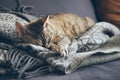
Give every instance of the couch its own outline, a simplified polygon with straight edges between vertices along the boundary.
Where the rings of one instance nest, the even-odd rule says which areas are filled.
[[[20,12],[32,15],[37,16],[45,15],[58,13],[61,12],[70,12],[78,14],[80,16],[88,16],[94,19],[95,22],[100,21],[110,21],[104,17],[103,16],[104,13],[101,13],[101,5],[99,5],[100,2],[98,1],[103,1],[105,4],[105,0],[72,0],[39,0],[0,0],[0,6],[3,6],[8,8],[14,11]],[[63,74],[56,71],[51,73],[46,74],[27,79],[25,80],[91,80],[119,80],[120,78],[119,73],[120,75],[120,67],[119,69],[120,63],[119,65],[120,60],[116,60],[118,61],[113,61],[108,63],[93,65],[78,69],[78,70],[71,74],[67,75],[63,75]],[[0,79],[1,80],[17,80],[10,77],[6,78],[1,76]],[[21,9],[17,9],[19,7],[21,7]],[[25,10],[24,7],[27,7]],[[108,2],[111,0],[107,0]],[[22,10],[23,7],[24,10]],[[118,24],[117,26],[119,27]],[[114,22],[113,24],[115,24]],[[102,5],[102,2],[101,3]],[[104,18],[101,18],[102,17]]]

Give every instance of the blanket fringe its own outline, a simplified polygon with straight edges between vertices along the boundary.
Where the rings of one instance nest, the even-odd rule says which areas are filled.
[[[28,78],[40,75],[46,73],[50,72],[49,71],[49,66],[40,60],[39,60],[36,58],[34,58],[29,55],[23,51],[16,49],[10,49],[6,55],[5,54],[5,59],[7,63],[5,64],[10,64],[11,67],[13,71],[14,72],[18,73],[18,78]]]

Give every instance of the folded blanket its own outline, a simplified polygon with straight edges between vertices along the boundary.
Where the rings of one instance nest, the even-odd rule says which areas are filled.
[[[59,70],[66,74],[70,74],[71,73],[77,69],[81,67],[93,64],[101,63],[111,61],[120,58],[120,53],[119,55],[120,50],[116,48],[119,48],[119,41],[117,43],[116,39],[117,37],[118,41],[120,36],[119,37],[120,31],[115,26],[109,23],[104,22],[100,22],[95,24],[92,29],[91,29],[87,32],[81,37],[77,40],[72,42],[72,43],[69,47],[69,55],[63,58],[60,57],[56,55],[56,53],[39,46],[34,45],[30,44],[19,44],[18,47],[23,49],[29,53],[44,60],[51,65],[53,69],[55,69],[54,68]],[[111,36],[116,36],[111,38],[110,38]],[[112,44],[116,42],[116,44]]]
[[[77,69],[81,67],[90,65],[95,64],[102,63],[115,60],[118,59],[120,59],[120,50],[119,48],[120,44],[117,44],[118,43],[120,43],[118,40],[119,40],[119,36],[120,32],[118,28],[111,24],[106,22],[100,22],[95,24],[90,30],[85,33],[79,38],[77,40],[73,40],[73,41],[69,46],[69,50],[68,48],[69,54],[69,55],[63,58],[57,55],[57,53],[45,48],[31,44],[21,43],[19,42],[22,42],[19,38],[15,30],[15,21],[17,20],[21,21],[21,23],[25,24],[28,22],[13,14],[5,13],[0,13],[0,18],[1,22],[0,27],[0,37],[2,37],[0,41],[1,41],[0,46],[0,61],[2,62],[1,66],[2,64],[8,65],[6,69],[3,69],[2,65],[1,67],[0,65],[0,71],[1,73],[6,71],[11,72],[11,71],[15,74],[16,72],[20,78],[22,77],[26,77],[26,78],[42,74],[43,73],[47,73],[56,70],[58,70],[66,74],[69,74],[73,72]],[[8,20],[6,23],[5,18],[8,18],[6,16],[10,16],[14,17],[6,20]],[[9,66],[11,69],[11,70],[7,70],[8,68]],[[114,45],[112,48],[110,45],[113,44]],[[112,43],[115,43],[116,40],[116,43],[115,45]],[[8,25],[5,24],[10,24]],[[9,34],[8,32],[9,30]],[[12,40],[12,44],[11,42]]]

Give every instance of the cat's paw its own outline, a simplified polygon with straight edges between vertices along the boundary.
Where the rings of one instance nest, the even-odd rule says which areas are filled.
[[[63,48],[65,47],[59,49],[59,54],[60,52],[61,57],[64,57],[68,55],[68,48]]]
[[[64,57],[68,55],[68,46],[61,46],[53,44],[51,44],[51,47],[52,51],[55,51],[59,53],[61,57]]]
[[[68,45],[63,45],[65,46],[61,45],[63,46],[59,46],[59,52],[62,58],[63,57],[64,57],[68,55]]]

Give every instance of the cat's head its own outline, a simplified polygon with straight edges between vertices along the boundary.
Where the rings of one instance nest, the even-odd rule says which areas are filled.
[[[48,17],[44,17],[46,18],[42,18],[31,22],[26,25],[22,25],[21,23],[17,22],[15,24],[16,26],[16,30],[19,36],[19,38],[20,38],[25,42],[34,44],[42,46],[45,46],[47,42],[47,38],[45,34],[44,29],[45,28]]]

